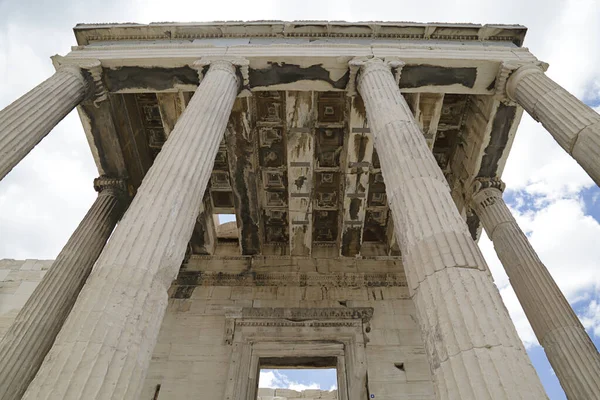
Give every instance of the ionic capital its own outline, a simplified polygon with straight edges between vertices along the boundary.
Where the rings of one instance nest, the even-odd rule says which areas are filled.
[[[102,80],[103,71],[102,66],[100,61],[96,59],[78,59],[74,60],[59,56],[52,56],[52,62],[58,72],[65,72],[70,73],[82,80],[86,88],[86,95],[85,100],[91,100],[97,106],[101,102],[108,98],[106,88]]]
[[[401,71],[405,63],[398,58],[394,57],[388,57],[383,59],[379,58],[356,57],[349,61],[349,78],[346,90],[348,96],[354,96],[358,93],[357,89],[360,85],[361,80],[366,74],[377,71],[383,71],[387,72],[391,71],[394,76],[397,85],[399,85]]]
[[[505,188],[505,184],[500,178],[479,177],[474,180],[471,187],[471,206],[476,210],[481,206],[485,207],[495,203],[497,198],[502,199],[502,194]]]
[[[212,57],[203,57],[193,63],[191,67],[197,70],[200,82],[209,70],[221,70],[232,74],[238,82],[240,86],[240,92],[245,92],[249,95],[249,62],[246,58],[238,57],[224,57],[216,56]]]
[[[117,178],[113,178],[106,176],[101,176],[94,179],[93,184],[95,191],[101,194],[110,194],[114,196],[124,196],[128,194],[127,185],[125,180]]]
[[[516,85],[525,74],[537,72],[543,72],[547,70],[548,64],[544,62],[529,63],[505,62],[501,62],[496,78],[495,91],[495,97],[504,103],[510,105],[516,105],[514,97],[514,90]]]

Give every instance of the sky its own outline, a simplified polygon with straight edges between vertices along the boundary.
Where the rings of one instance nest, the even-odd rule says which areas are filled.
[[[130,22],[282,19],[287,20],[390,20],[428,22],[461,22],[522,24],[529,28],[525,44],[538,58],[551,64],[547,75],[600,112],[600,0],[462,0],[455,1],[353,0],[220,1],[149,0],[85,2],[73,0],[0,0],[0,109],[54,73],[49,57],[55,54],[66,54],[75,42],[71,27],[80,22]],[[600,340],[600,190],[577,164],[559,147],[545,130],[528,116],[524,115],[503,175],[507,188],[504,196],[521,227],[584,324],[598,347]],[[91,184],[97,173],[77,114],[73,111],[0,183],[0,258],[27,258],[54,259],[96,197]],[[566,399],[527,321],[489,240],[484,234],[479,243],[513,320],[551,399]],[[290,377],[278,370],[272,381],[296,383],[314,387],[318,379]],[[319,387],[327,391],[331,385],[321,381]]]

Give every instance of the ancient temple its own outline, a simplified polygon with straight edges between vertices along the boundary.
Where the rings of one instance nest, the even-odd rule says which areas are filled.
[[[600,399],[600,357],[589,336],[503,202],[501,175],[523,111],[535,117],[596,182],[600,184],[600,116],[546,76],[544,64],[522,46],[527,28],[509,25],[260,21],[242,22],[77,25],[74,30],[77,43],[67,55],[52,57],[57,73],[0,112],[0,180],[71,110],[77,109],[100,176],[93,182],[99,197],[54,262],[0,260],[0,275],[14,287],[14,306],[4,307],[0,327],[0,399],[278,399],[290,396],[257,389],[259,370],[268,367],[327,367],[337,369],[337,394],[305,393],[302,398],[375,399],[547,399],[476,243],[483,227],[492,241],[532,326],[569,399]],[[218,215],[229,215],[235,222],[220,224]]]

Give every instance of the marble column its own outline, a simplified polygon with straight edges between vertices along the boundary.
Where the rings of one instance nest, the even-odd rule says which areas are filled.
[[[529,360],[481,254],[451,198],[449,187],[427,144],[421,131],[400,91],[390,68],[401,69],[402,63],[390,63],[377,59],[351,61],[350,66],[358,74],[357,87],[365,105],[368,122],[374,137],[386,186],[386,192],[393,217],[396,236],[402,253],[403,263],[412,297],[414,301],[438,399],[546,399],[543,388]]]
[[[494,247],[510,279],[511,284],[540,343],[545,350],[548,359],[569,399],[600,399],[600,355],[574,312],[524,234],[519,227],[502,197],[503,184],[497,180],[484,179],[476,181],[472,204],[475,211],[479,217],[489,238],[493,241]]]
[[[24,399],[136,399],[141,389],[168,301],[167,290],[177,275],[200,208],[220,142],[223,137],[232,107],[241,85],[233,62],[244,65],[244,60],[236,61],[200,61],[199,69],[210,62],[209,69],[143,181],[134,199],[102,252],[75,305],[38,373],[25,394]]]
[[[20,312],[0,343],[0,398],[4,400],[16,400],[20,399],[37,372],[75,302],[98,257],[125,208],[126,189],[122,181],[104,177],[94,180],[94,187],[100,193],[88,212]]]
[[[538,67],[534,65],[524,65],[511,74],[507,82],[506,91],[508,97],[523,107],[536,121],[540,122],[551,134],[561,147],[571,155],[583,168],[596,183],[600,186],[600,115],[575,97],[551,79]]]
[[[88,77],[89,73],[76,66],[71,65],[60,67],[55,74],[5,108],[0,111],[0,181],[70,112],[83,100],[95,91],[94,85],[90,81]]]

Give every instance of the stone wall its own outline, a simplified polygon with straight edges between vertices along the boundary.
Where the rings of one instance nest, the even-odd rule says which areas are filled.
[[[47,270],[52,264],[53,260],[20,260],[4,259],[0,261],[0,339],[2,338],[12,323],[16,316],[45,274]]]
[[[279,389],[259,388],[257,400],[293,400],[298,399],[311,400],[324,399],[333,400],[338,400],[337,390],[330,391],[314,390],[295,391],[288,389]]]
[[[415,315],[415,310],[404,281],[404,275],[400,261],[381,259],[362,260],[358,259],[318,259],[264,258],[250,262],[243,257],[192,259],[170,290],[171,296],[140,400],[165,400],[185,398],[223,398],[227,387],[227,378],[235,346],[226,342],[228,313],[243,308],[258,308],[281,307],[310,309],[372,307],[373,315],[365,332],[365,361],[368,377],[368,393],[379,400],[434,399],[433,387],[428,364]],[[13,320],[53,261],[24,260],[0,260],[0,338]],[[331,392],[320,392],[320,397],[313,391],[305,391],[303,398],[331,398]],[[269,392],[259,398],[273,400],[293,398],[279,395],[269,396]]]
[[[374,311],[366,337],[368,341],[365,349],[368,378],[368,392],[378,400],[435,399],[429,368],[415,315],[415,309],[405,284],[397,281],[404,280],[401,262],[391,260],[330,259],[274,258],[249,261],[240,257],[229,257],[221,259],[207,257],[190,263],[170,290],[171,296],[141,399],[152,400],[160,384],[158,400],[193,398],[201,392],[205,398],[224,398],[230,364],[235,347],[225,341],[227,326],[226,314],[231,310],[249,307],[334,308],[373,307]],[[354,280],[361,283],[354,285],[347,283]]]

